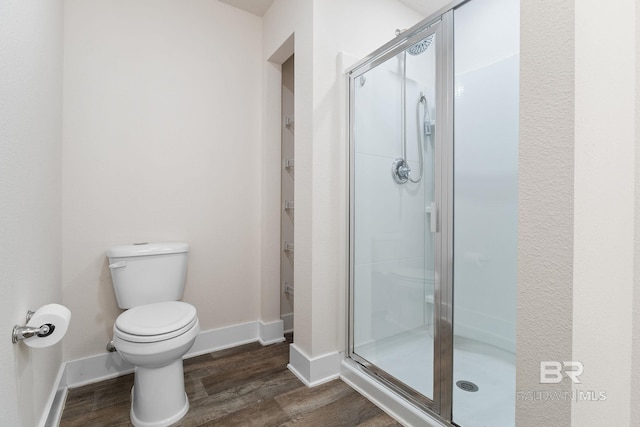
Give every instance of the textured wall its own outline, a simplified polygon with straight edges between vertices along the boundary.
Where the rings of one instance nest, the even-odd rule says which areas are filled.
[[[572,359],[572,345],[573,194],[574,86],[574,2],[570,0],[521,0],[520,130],[519,203],[517,355],[517,392],[524,393],[539,391],[571,391],[571,385],[566,382],[553,386],[539,383],[539,362],[546,360],[562,361]],[[516,404],[516,424],[531,427],[570,425],[571,402],[520,400]]]
[[[23,344],[13,345],[7,336],[15,323],[24,324],[27,309],[36,309],[45,304],[62,302],[61,287],[61,155],[62,133],[61,126],[62,84],[62,1],[4,1],[0,2],[0,115],[0,233],[0,329],[2,333],[0,344],[0,425],[31,427],[39,423],[53,387],[61,363],[62,343],[45,349],[30,349]]]
[[[76,316],[65,349],[65,360],[103,353],[105,344],[111,339],[112,325],[118,313],[104,251],[111,245],[135,242],[177,240],[191,243],[187,285],[183,300],[195,304],[203,330],[259,319],[260,164],[261,20],[257,17],[217,1],[197,0],[178,2],[169,0],[113,1],[65,1],[63,238],[64,242],[63,284],[64,299]]]

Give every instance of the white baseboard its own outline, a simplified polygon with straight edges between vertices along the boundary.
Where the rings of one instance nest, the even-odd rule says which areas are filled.
[[[290,344],[290,361],[287,368],[306,385],[309,387],[313,387],[340,377],[340,365],[343,358],[342,354],[338,352],[334,352],[312,358],[308,356],[294,344]]]
[[[58,426],[66,398],[68,388],[78,387],[134,372],[134,366],[123,360],[117,352],[100,354],[62,363],[61,367],[49,400],[48,405],[43,414],[39,427],[54,427]],[[282,320],[271,322],[254,321],[200,332],[193,346],[184,358],[188,358],[257,341],[264,345],[285,341]]]
[[[286,339],[284,337],[283,320],[278,320],[266,323],[259,321],[259,336],[258,340],[263,346],[280,342],[282,342]]]
[[[112,353],[105,353],[74,360],[66,362],[66,369],[64,381],[66,387],[77,387],[113,378],[130,373],[134,371],[134,366],[123,360],[117,352]]]
[[[282,321],[277,321],[266,323],[259,321],[254,321],[200,332],[193,346],[183,358],[188,358],[252,342],[258,341],[264,345],[284,341],[282,329]],[[117,352],[96,355],[67,362],[65,384],[70,387],[76,387],[120,376],[134,371],[134,366],[123,360]]]
[[[66,363],[62,363],[60,367],[54,384],[58,386],[52,389],[50,396],[43,412],[42,417],[38,424],[39,427],[54,427],[58,426],[61,418],[68,389],[64,383],[64,379],[66,378]]]
[[[353,363],[348,360],[343,360],[340,378],[346,383],[381,409],[404,426],[446,427],[446,425],[418,408],[408,401],[402,398],[369,376]]]
[[[283,322],[284,333],[289,333],[294,331],[294,317],[293,313],[291,313],[287,314],[281,315],[281,319]]]
[[[259,329],[259,321],[250,322],[223,327],[200,332],[193,346],[183,358],[188,358],[241,345],[260,340]]]

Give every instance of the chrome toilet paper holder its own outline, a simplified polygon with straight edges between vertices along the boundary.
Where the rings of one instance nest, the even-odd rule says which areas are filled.
[[[55,329],[55,324],[47,323],[37,327],[14,325],[12,333],[12,343],[15,344],[22,340],[35,336],[42,337],[46,337],[52,334]],[[35,312],[28,309],[26,317],[27,324],[31,319]]]

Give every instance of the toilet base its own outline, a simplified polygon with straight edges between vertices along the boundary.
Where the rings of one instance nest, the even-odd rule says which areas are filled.
[[[132,390],[132,402],[130,416],[132,424],[136,427],[165,427],[176,422],[185,416],[189,408],[189,403],[184,386],[183,360],[179,359],[166,366],[155,368],[136,367],[134,378],[134,386]]]

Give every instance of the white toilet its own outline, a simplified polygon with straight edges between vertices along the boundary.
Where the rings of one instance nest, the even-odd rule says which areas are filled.
[[[107,255],[118,306],[127,310],[118,317],[114,325],[114,344],[121,357],[136,366],[130,417],[135,427],[154,427],[167,426],[181,419],[189,410],[189,403],[185,392],[182,357],[192,346],[200,329],[195,306],[179,301],[182,296],[185,284],[189,246],[187,243],[150,243],[116,246],[109,249]]]

